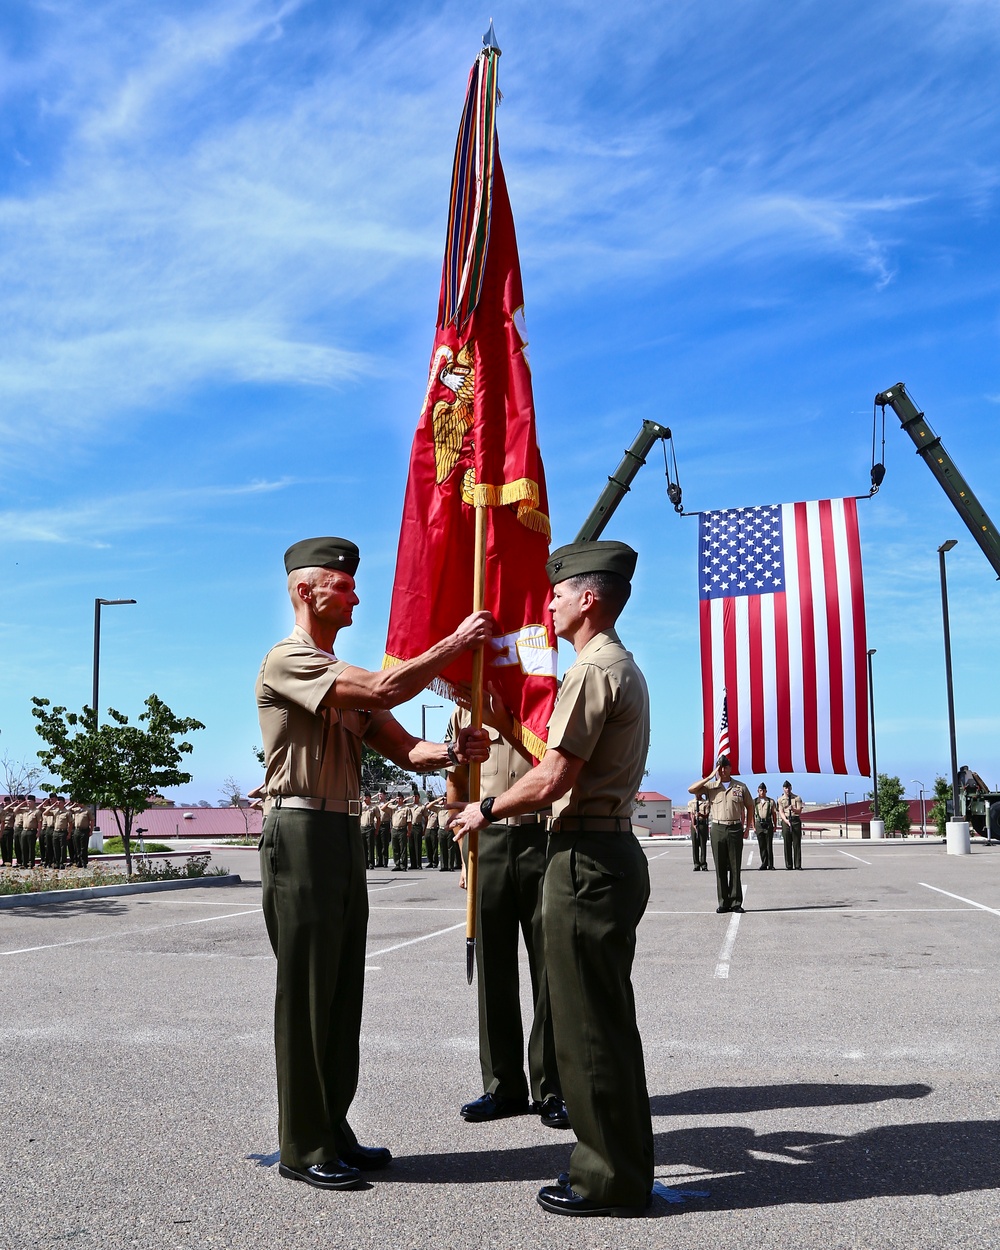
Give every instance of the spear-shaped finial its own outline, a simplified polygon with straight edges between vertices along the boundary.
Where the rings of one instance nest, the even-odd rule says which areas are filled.
[[[499,55],[503,54],[497,41],[492,18],[491,17],[488,31],[483,35],[483,44],[484,48],[495,51]]]

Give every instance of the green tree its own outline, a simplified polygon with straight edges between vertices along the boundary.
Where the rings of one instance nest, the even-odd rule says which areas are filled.
[[[950,817],[947,810],[947,803],[951,801],[953,796],[951,784],[942,776],[936,776],[934,786],[934,802],[929,811],[929,818],[936,826],[939,836],[943,838],[946,836],[946,824]]]
[[[98,727],[94,710],[86,706],[80,714],[49,705],[49,700],[34,697],[32,714],[38,722],[35,729],[48,747],[37,755],[60,785],[44,784],[41,788],[51,793],[65,792],[78,802],[112,809],[124,847],[127,874],[132,875],[131,834],[135,817],[149,808],[151,796],[160,788],[188,784],[192,775],[180,769],[181,757],[194,749],[189,742],[174,739],[205,727],[196,719],[179,717],[153,693],[145,701],[146,711],[139,716],[139,725],[130,725],[127,716],[109,707],[109,721]]]
[[[412,776],[404,770],[382,756],[363,742],[362,747],[361,788],[363,793],[404,786],[412,789],[414,785]]]
[[[903,796],[903,787],[898,777],[880,773],[877,778],[879,819],[883,821],[887,832],[893,833],[908,834],[910,827],[910,818],[909,807]],[[869,792],[866,797],[870,802],[873,796]]]

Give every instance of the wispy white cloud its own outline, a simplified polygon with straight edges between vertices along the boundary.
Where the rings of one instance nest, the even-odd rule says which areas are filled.
[[[220,485],[187,489],[179,488],[151,489],[114,495],[102,494],[63,507],[0,512],[0,527],[5,543],[34,542],[97,548],[106,547],[114,536],[135,534],[162,525],[177,525],[180,520],[194,525],[214,508],[225,507],[237,498],[279,492],[297,484],[291,477],[271,481],[263,480],[237,485]]]
[[[440,257],[446,180],[467,59],[453,56],[460,37],[474,47],[479,28],[458,5],[447,6],[450,57],[442,58],[442,15],[416,12],[373,33],[349,7],[335,18],[294,0],[217,0],[193,11],[163,3],[150,9],[110,0],[89,6],[52,2],[46,36],[6,89],[64,128],[38,174],[34,151],[18,138],[25,174],[12,173],[0,203],[1,457],[23,458],[58,431],[73,439],[100,438],[105,427],[205,384],[267,382],[296,388],[346,385],[382,369],[370,338],[404,309],[428,306],[427,285]],[[722,266],[826,260],[880,289],[894,279],[901,222],[959,184],[990,112],[981,92],[950,99],[927,69],[888,84],[890,51],[878,68],[861,61],[844,77],[851,46],[879,46],[901,13],[922,10],[919,2],[873,13],[854,5],[826,47],[759,2],[739,7],[728,28],[691,2],[660,9],[633,0],[604,15],[581,3],[541,11],[519,4],[502,72],[511,89],[499,121],[534,302],[561,299],[567,289],[630,281],[675,283]],[[782,39],[787,41],[780,92],[764,80]],[[980,158],[977,195],[990,195],[995,171]],[[926,38],[942,18],[927,0]],[[713,56],[693,55],[710,41]]]

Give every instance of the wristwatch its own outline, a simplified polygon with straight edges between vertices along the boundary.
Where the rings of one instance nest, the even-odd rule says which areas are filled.
[[[456,767],[460,766],[460,761],[456,750],[454,744],[450,742],[446,744],[447,755],[452,765]]]
[[[496,799],[492,796],[482,800],[480,804],[480,811],[488,823],[493,823],[493,806]]]

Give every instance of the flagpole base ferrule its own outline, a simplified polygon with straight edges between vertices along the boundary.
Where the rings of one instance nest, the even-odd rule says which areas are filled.
[[[467,938],[466,943],[466,962],[467,984],[472,985],[475,967],[476,943],[476,938]]]

